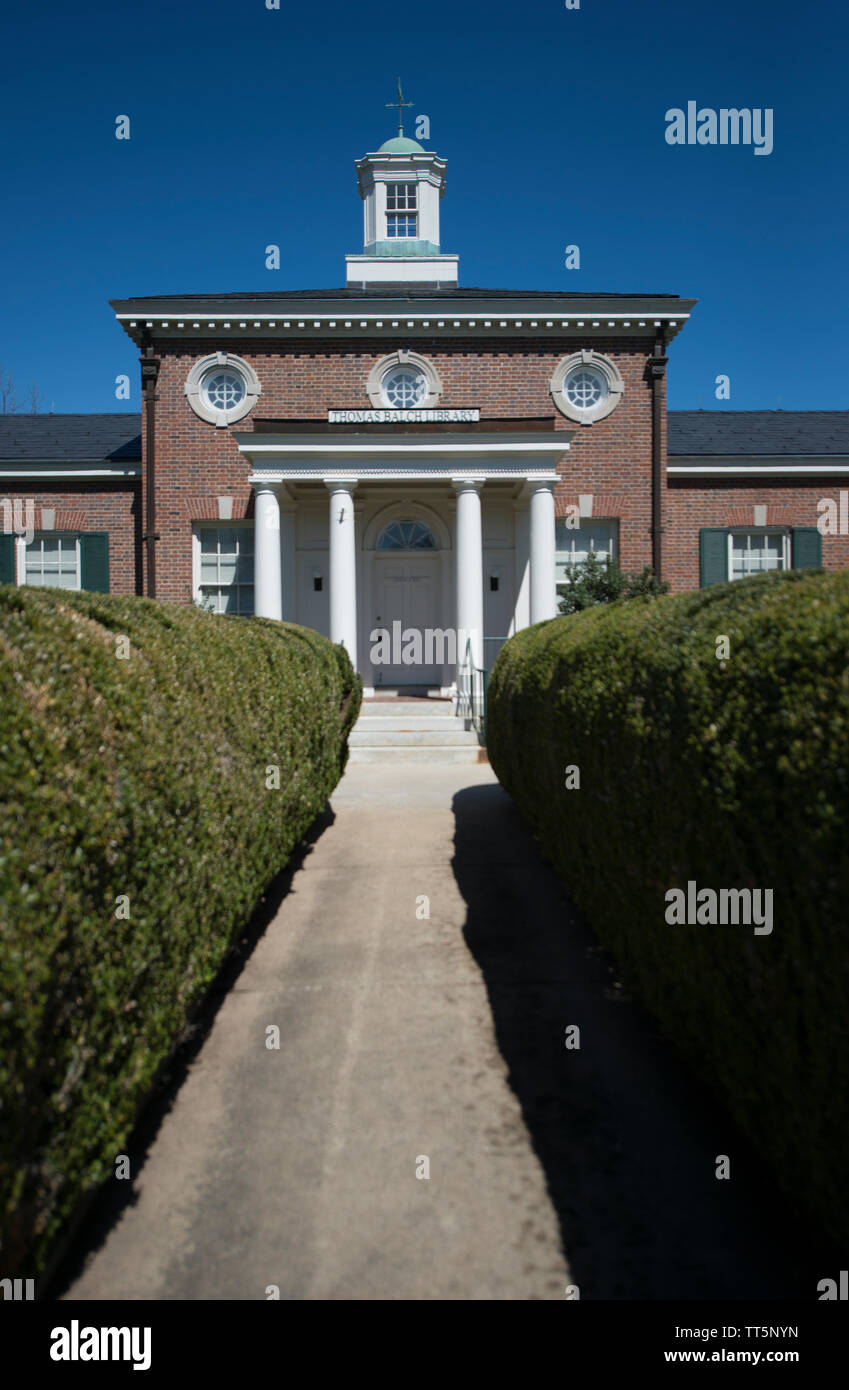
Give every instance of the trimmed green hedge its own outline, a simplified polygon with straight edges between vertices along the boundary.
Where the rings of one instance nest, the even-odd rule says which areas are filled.
[[[694,594],[618,603],[536,625],[513,638],[500,653],[490,682],[487,730],[491,763],[590,923],[670,1037],[697,1063],[793,1198],[836,1235],[849,1236],[849,1090],[846,1080],[849,1041],[849,574],[789,572],[718,585]],[[773,889],[773,933],[756,935],[751,925],[670,925],[665,894],[692,881],[701,888]],[[577,765],[581,787],[567,790],[565,768]],[[728,660],[716,659],[719,636],[731,639]]]
[[[37,1274],[59,1230],[84,1193],[109,1176],[158,1070],[273,877],[282,869],[340,778],[347,758],[347,736],[360,708],[361,685],[344,650],[308,629],[256,619],[226,618],[142,599],[0,586],[0,1096],[3,1136],[0,1148],[0,1262],[4,1273]],[[129,638],[129,659],[120,658],[121,638]]]

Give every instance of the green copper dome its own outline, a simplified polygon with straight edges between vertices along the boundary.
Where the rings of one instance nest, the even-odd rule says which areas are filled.
[[[379,148],[378,152],[396,154],[426,153],[423,147],[416,141],[407,137],[397,136],[384,142]]]

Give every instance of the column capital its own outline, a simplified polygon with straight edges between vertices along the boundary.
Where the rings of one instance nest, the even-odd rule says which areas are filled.
[[[485,476],[471,476],[469,477],[455,477],[451,479],[451,484],[455,491],[471,490],[480,491],[486,480]]]
[[[527,478],[525,481],[525,488],[528,494],[539,491],[545,491],[552,492],[558,480],[550,479],[543,479]]]
[[[355,478],[329,478],[325,477],[323,480],[325,486],[330,492],[337,491],[344,491],[350,493],[355,491],[359,483],[359,479]]]

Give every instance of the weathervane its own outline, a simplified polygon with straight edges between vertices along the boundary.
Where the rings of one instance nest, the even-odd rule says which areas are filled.
[[[403,138],[403,107],[411,107],[414,103],[411,101],[404,101],[400,76],[398,79],[398,95],[396,100],[390,103],[384,104],[388,107],[398,107],[398,136]]]

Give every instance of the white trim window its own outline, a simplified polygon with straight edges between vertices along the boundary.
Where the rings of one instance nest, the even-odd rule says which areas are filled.
[[[387,183],[386,188],[386,217],[387,239],[406,238],[417,238],[417,183],[411,183]]]
[[[391,369],[383,378],[381,388],[384,401],[388,408],[397,409],[421,408],[429,394],[427,377],[423,371],[411,366],[402,366]]]
[[[600,406],[604,403],[608,395],[607,379],[598,371],[592,367],[581,367],[570,372],[564,381],[563,390],[568,401],[578,411],[588,411]]]
[[[590,425],[607,417],[618,405],[624,391],[624,384],[618,368],[613,360],[594,350],[583,349],[560,360],[549,384],[555,405],[563,415],[583,425]]]
[[[201,391],[206,408],[213,412],[227,412],[237,409],[246,397],[246,386],[244,378],[241,373],[231,368],[226,368],[217,368],[205,375],[201,383]]]
[[[579,528],[568,525],[566,518],[556,520],[555,529],[556,559],[556,579],[558,592],[565,590],[570,582],[567,572],[568,567],[585,563],[589,554],[593,553],[600,559],[617,559],[617,522],[613,520],[582,519]]]
[[[81,549],[79,536],[52,532],[36,532],[29,544],[23,536],[18,539],[17,571],[20,578],[20,583],[38,587],[52,587],[73,590],[81,590]]]
[[[225,524],[199,524],[195,527],[193,540],[194,562],[194,595],[196,603],[214,613],[249,615],[254,613],[254,524],[229,523]]]
[[[185,384],[185,393],[191,407],[200,418],[220,428],[233,424],[244,418],[252,409],[262,389],[255,371],[246,360],[233,354],[219,351],[194,362]]]
[[[741,579],[757,573],[790,568],[790,537],[788,532],[748,529],[730,531],[728,537],[728,574],[730,579]]]
[[[373,407],[377,409],[398,409],[431,408],[436,406],[442,393],[442,383],[432,363],[418,354],[405,349],[400,349],[380,359],[372,368],[366,384],[366,391]]]

